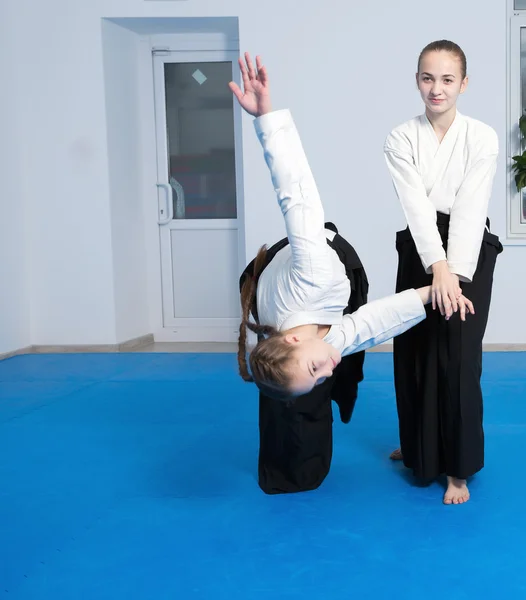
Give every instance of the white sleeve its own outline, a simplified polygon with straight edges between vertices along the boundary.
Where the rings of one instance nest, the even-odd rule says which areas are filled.
[[[342,331],[344,335],[343,348],[340,352],[343,356],[364,350],[385,342],[413,327],[425,319],[426,313],[422,300],[416,290],[412,289],[400,293],[367,303],[353,313],[343,316]]]
[[[332,261],[328,260],[329,247],[326,240],[324,225],[324,212],[319,193],[298,133],[289,110],[280,110],[263,115],[254,121],[255,129],[264,152],[265,159],[271,174],[273,184],[284,219],[292,254],[292,274],[298,282],[319,286],[330,281],[332,276]]]
[[[409,142],[398,132],[393,132],[387,138],[384,148],[384,153],[397,195],[400,201],[409,227],[423,266],[427,273],[431,273],[431,265],[439,261],[446,260],[446,255],[436,223],[437,219],[436,209],[428,197],[422,179],[415,166]]]
[[[456,196],[451,212],[448,241],[448,249],[447,256],[450,271],[458,275],[462,281],[471,282],[477,266],[481,246],[496,167],[498,154],[498,138],[495,131],[491,130],[485,140],[477,158],[467,173]]]

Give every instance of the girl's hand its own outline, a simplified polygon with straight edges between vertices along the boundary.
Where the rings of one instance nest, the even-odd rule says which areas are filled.
[[[271,105],[268,75],[266,69],[262,64],[261,57],[256,56],[256,69],[254,69],[249,53],[244,53],[246,65],[241,57],[238,62],[241,70],[244,91],[234,82],[230,82],[229,86],[242,108],[249,114],[255,117],[258,117],[272,111]]]
[[[459,308],[458,299],[462,293],[459,283],[458,276],[451,274],[446,261],[441,261],[433,264],[432,302],[433,310],[438,307],[442,315],[449,319]]]

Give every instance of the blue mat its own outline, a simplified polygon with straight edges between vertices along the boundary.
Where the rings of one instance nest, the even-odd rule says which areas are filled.
[[[13,600],[81,600],[294,599],[310,600],[515,599],[526,598],[526,580],[523,575],[526,522],[524,507],[526,488],[522,465],[526,439],[526,353],[485,354],[484,392],[487,466],[470,484],[472,499],[465,506],[442,506],[443,488],[437,483],[425,488],[415,486],[401,465],[389,462],[388,455],[397,445],[397,428],[392,377],[392,357],[388,354],[369,354],[357,409],[349,426],[336,422],[333,469],[322,487],[312,493],[266,497],[256,484],[257,434],[257,396],[254,388],[237,378],[234,354],[171,354],[37,355],[17,357],[0,362],[0,595]]]

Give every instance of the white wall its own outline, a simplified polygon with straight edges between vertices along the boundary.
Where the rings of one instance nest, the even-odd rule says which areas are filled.
[[[390,293],[394,287],[396,263],[393,234],[404,222],[383,161],[382,146],[389,129],[421,111],[413,75],[419,50],[434,38],[451,38],[467,51],[471,83],[459,109],[494,126],[499,135],[502,151],[490,213],[494,231],[505,236],[506,133],[506,4],[492,0],[442,0],[439,10],[416,0],[345,3],[335,0],[301,2],[267,0],[264,9],[246,0],[190,0],[186,2],[145,2],[141,0],[50,0],[44,4],[28,0],[4,0],[16,19],[23,20],[25,41],[11,55],[28,73],[15,98],[17,106],[29,107],[29,93],[33,91],[31,107],[20,126],[20,136],[33,140],[20,169],[31,168],[42,192],[26,189],[26,201],[30,203],[33,277],[34,343],[82,343],[115,341],[117,329],[129,332],[129,314],[126,326],[117,327],[118,290],[113,300],[113,267],[123,262],[112,258],[111,189],[108,167],[108,143],[103,66],[101,28],[101,17],[162,17],[239,16],[240,48],[262,54],[271,73],[275,107],[292,108],[321,191],[328,219],[336,221],[358,250],[368,271],[373,297]],[[261,243],[283,236],[284,228],[273,198],[269,178],[248,117],[244,119],[243,137],[247,254],[252,255]],[[526,322],[521,314],[526,291],[525,272],[526,247],[507,247],[499,261],[487,342],[526,342]],[[137,284],[128,281],[121,290]]]
[[[0,329],[0,354],[28,346],[30,342],[30,321],[28,275],[28,254],[26,232],[26,214],[22,189],[23,181],[20,169],[20,149],[27,142],[18,133],[18,125],[21,116],[18,110],[15,93],[18,87],[19,75],[12,62],[7,58],[9,49],[16,43],[16,34],[8,20],[8,6],[0,5],[0,69],[3,93],[0,94]]]
[[[20,36],[10,49],[9,58],[17,68],[20,82],[15,91],[14,101],[20,112],[20,121],[15,135],[24,145],[19,169],[23,178],[31,259],[31,343],[38,344],[114,343],[116,339],[108,177],[108,169],[100,19],[83,11],[81,2],[37,3],[28,1],[8,0]]]
[[[141,192],[142,181],[141,176],[139,85],[137,64],[139,48],[139,39],[134,33],[106,20],[102,24],[103,28],[104,78],[106,94],[106,110],[113,261],[116,339],[118,343],[149,333],[147,292],[146,253],[144,237],[143,200]]]

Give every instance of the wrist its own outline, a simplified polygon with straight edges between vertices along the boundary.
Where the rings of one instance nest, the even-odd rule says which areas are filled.
[[[257,113],[256,117],[260,117],[271,112],[272,112],[272,108],[270,100],[267,102],[262,102]]]
[[[424,305],[424,306],[428,304],[432,301],[432,296],[431,294],[432,290],[431,286],[426,286],[416,290],[419,295],[421,300]]]
[[[449,270],[448,265],[446,260],[442,260],[433,264],[431,267],[433,274],[440,272],[448,271]]]

